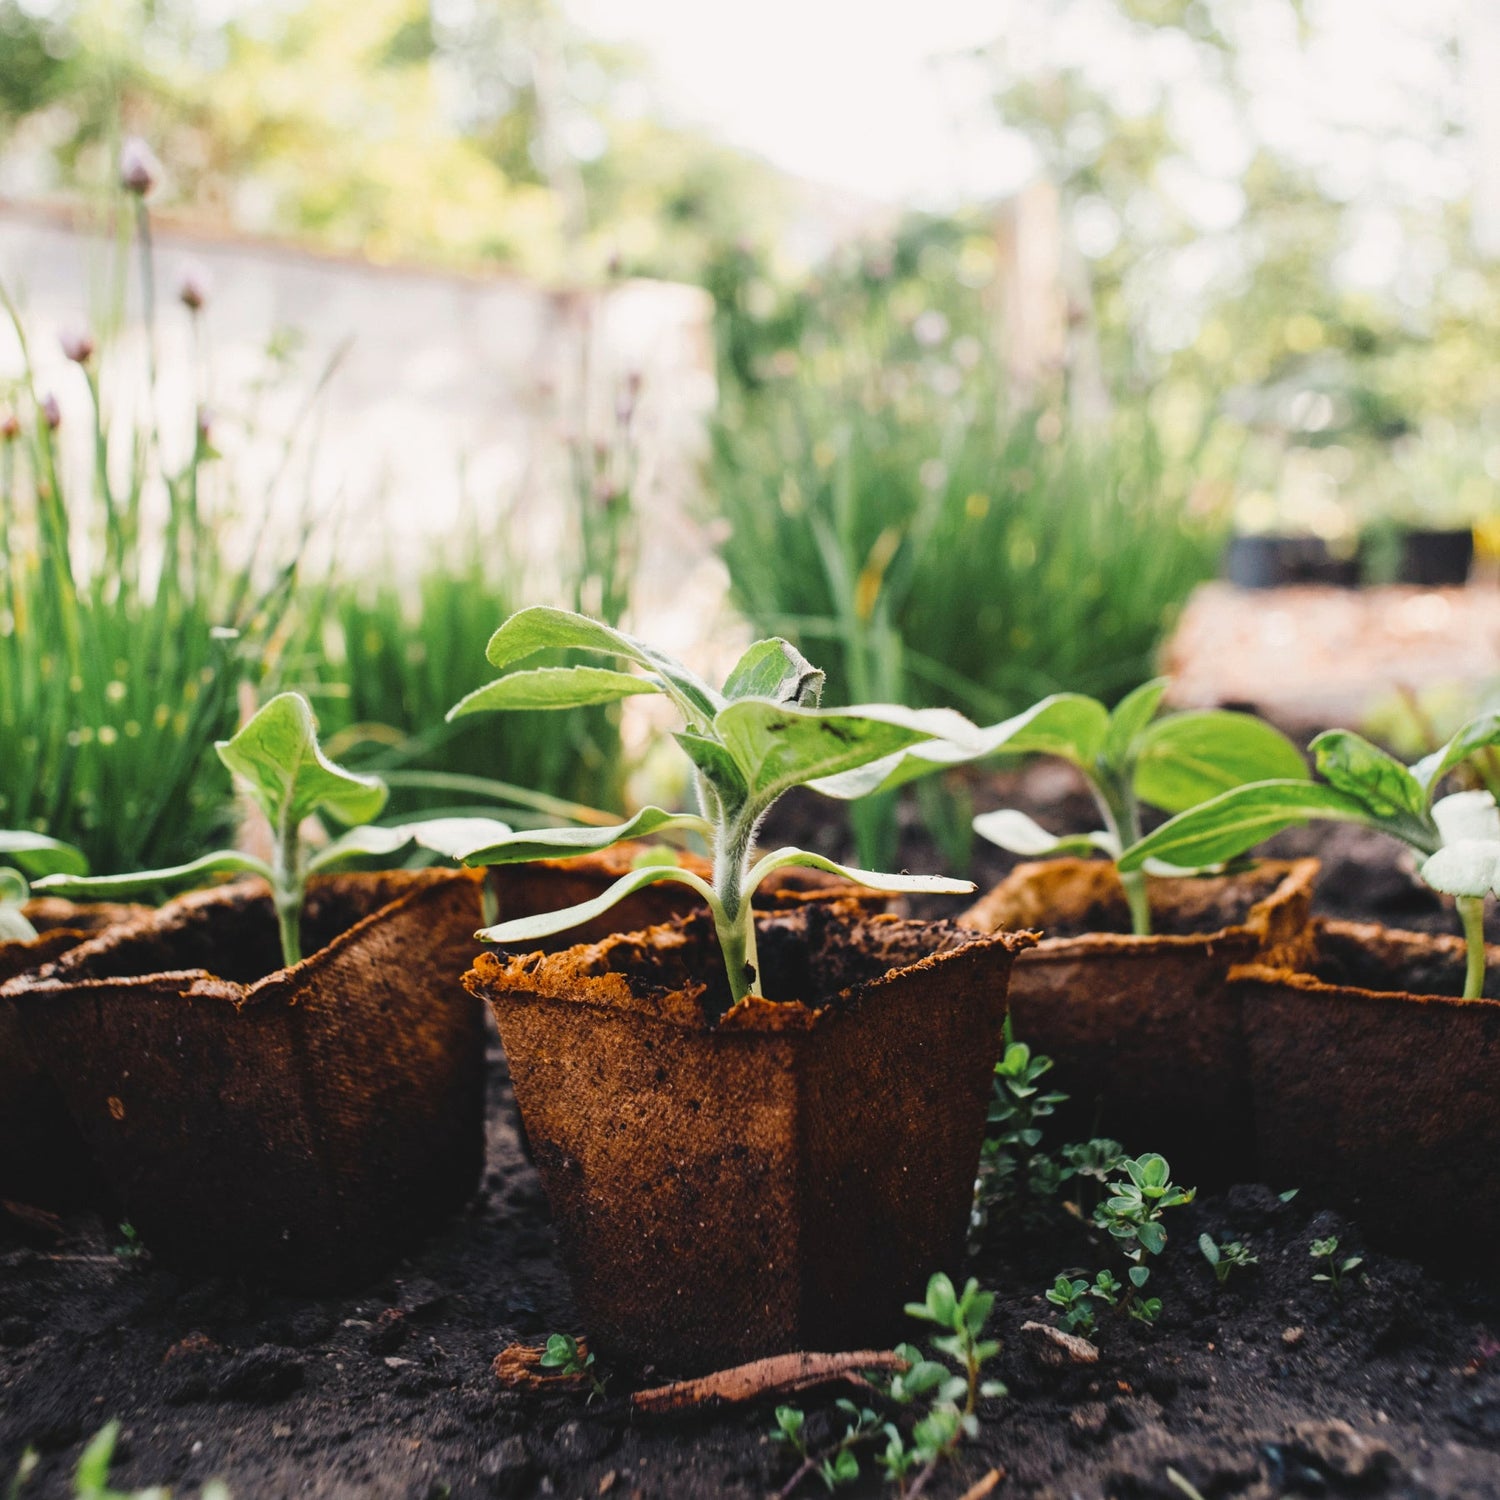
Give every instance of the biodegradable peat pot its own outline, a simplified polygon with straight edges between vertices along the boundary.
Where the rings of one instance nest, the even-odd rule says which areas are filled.
[[[1134,937],[1119,876],[1110,862],[1062,859],[1021,865],[957,920],[980,929],[1039,928],[1044,940],[1020,957],[1011,981],[1010,1006],[1014,1036],[1057,1062],[1049,1082],[1071,1097],[1057,1112],[1060,1139],[1108,1134],[1133,1151],[1157,1151],[1168,1157],[1179,1180],[1206,1187],[1244,1179],[1254,1168],[1254,1131],[1238,1001],[1227,984],[1230,969],[1259,957],[1292,962],[1304,945],[1317,860],[1263,861],[1244,873],[1206,878],[1147,879],[1155,936]]]
[[[13,1005],[0,1000],[0,1199],[61,1211],[77,1208],[101,1191],[87,1152],[57,1089],[24,1046]],[[0,985],[50,962],[112,925],[145,915],[147,907],[115,904],[77,904],[55,898],[37,898],[25,904],[23,912],[38,934],[35,940],[0,942]]]
[[[189,1268],[242,1272],[280,1285],[312,1289],[350,1283],[376,1273],[469,1196],[483,1163],[483,1010],[457,982],[472,956],[480,913],[477,876],[470,871],[333,876],[312,882],[302,927],[308,959],[283,970],[270,894],[260,881],[191,894],[83,945],[0,989],[33,1059],[55,1086],[115,1201],[156,1255]]]
[[[918,1296],[930,1272],[959,1267],[1013,955],[1032,940],[1029,934],[982,936],[945,922],[907,922],[843,900],[811,900],[756,922],[767,1000],[746,1000],[713,1023],[727,998],[721,955],[706,914],[550,955],[481,955],[464,983],[493,1007],[584,1325],[597,1345],[623,1363],[686,1370],[713,1368],[788,1350],[866,1347],[900,1329],[902,1299]]]
[[[1493,1272],[1500,1214],[1500,948],[1490,947],[1485,999],[1461,1000],[1465,951],[1461,938],[1390,930],[1376,925],[1329,921],[1312,924],[1313,948],[1300,972],[1257,963],[1236,971],[1232,985],[1242,999],[1261,1179],[1304,1189],[1308,1197],[1356,1214],[1367,1237],[1422,1260]]]

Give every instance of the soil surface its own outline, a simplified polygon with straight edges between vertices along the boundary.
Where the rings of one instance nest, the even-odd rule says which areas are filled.
[[[773,1404],[670,1420],[626,1414],[618,1378],[603,1399],[502,1391],[490,1365],[503,1346],[577,1328],[541,1188],[522,1148],[503,1054],[491,1044],[487,1168],[480,1194],[419,1253],[364,1290],[337,1298],[286,1297],[227,1280],[189,1280],[140,1256],[119,1253],[119,1229],[84,1216],[54,1225],[13,1209],[0,1212],[0,1495],[29,1445],[41,1456],[23,1497],[66,1496],[83,1443],[110,1418],[122,1424],[113,1476],[118,1489],[168,1483],[180,1498],[221,1477],[237,1500],[283,1497],[766,1496],[779,1491],[797,1465],[770,1437]],[[1108,1318],[1097,1331],[1098,1363],[1076,1364],[1027,1322],[1057,1322],[1043,1294],[1059,1271],[1090,1272],[1112,1262],[1066,1213],[1050,1212],[1034,1224],[994,1221],[970,1263],[951,1269],[1000,1293],[991,1327],[1004,1344],[995,1369],[1010,1394],[982,1403],[980,1432],[922,1493],[953,1500],[1000,1469],[996,1497],[1265,1500],[1280,1496],[1500,1497],[1500,1280],[1450,1282],[1365,1247],[1360,1228],[1325,1211],[1289,1183],[1241,1186],[1168,1213],[1169,1242],[1150,1283],[1164,1308],[1156,1329]],[[1328,863],[1318,901],[1327,912],[1449,932],[1453,917],[1399,870],[1385,841],[1335,829],[1286,835],[1278,853],[1319,852]],[[979,807],[1013,800],[1053,826],[1079,826],[1078,789],[1051,767],[976,797]],[[1259,1263],[1219,1285],[1196,1245],[1200,1233],[1247,1242]],[[1332,1234],[1343,1256],[1364,1255],[1339,1296],[1313,1280],[1312,1240]],[[834,1391],[799,1397],[815,1443],[835,1432]],[[939,869],[934,852],[913,840],[903,856],[912,869]],[[976,879],[994,880],[1012,863],[995,851],[977,861]],[[867,1455],[856,1494],[890,1494]],[[825,1493],[810,1475],[797,1494]]]

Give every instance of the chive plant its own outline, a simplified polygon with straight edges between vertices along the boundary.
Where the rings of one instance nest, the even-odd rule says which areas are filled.
[[[388,826],[372,825],[386,803],[387,790],[378,777],[348,771],[329,760],[319,746],[313,713],[303,696],[288,692],[272,698],[230,740],[217,742],[214,749],[271,825],[274,852],[269,863],[236,849],[220,849],[178,866],[130,874],[93,877],[58,873],[39,881],[36,888],[68,895],[123,895],[196,884],[220,874],[250,874],[262,877],[271,887],[284,962],[288,967],[302,960],[300,923],[309,877],[366,858],[388,859],[413,845],[451,858],[478,841],[508,834],[508,825],[486,818],[445,818]],[[307,849],[304,821],[319,812],[353,825],[319,850]]]
[[[1433,889],[1454,896],[1466,943],[1465,999],[1482,995],[1485,977],[1484,898],[1500,892],[1500,812],[1493,794],[1486,790],[1460,792],[1434,800],[1442,780],[1472,756],[1500,742],[1500,713],[1488,713],[1466,723],[1439,749],[1408,766],[1354,732],[1333,729],[1316,737],[1310,747],[1323,781],[1268,779],[1237,787],[1176,816],[1126,851],[1119,864],[1126,870],[1140,869],[1151,859],[1203,866],[1236,858],[1283,829],[1315,818],[1351,822],[1376,829],[1409,846],[1420,858],[1420,874]]]
[[[818,706],[825,676],[783,639],[757,640],[716,690],[674,659],[619,630],[571,611],[535,606],[513,615],[491,636],[486,657],[504,675],[455,704],[451,716],[499,710],[576,708],[652,693],[668,697],[684,723],[673,737],[693,764],[699,810],[675,813],[651,806],[611,827],[575,827],[514,833],[467,852],[466,864],[491,865],[582,855],[631,839],[669,833],[699,835],[713,862],[710,881],[674,863],[642,863],[588,903],[494,925],[478,934],[483,940],[511,944],[549,936],[587,922],[645,885],[670,880],[689,885],[709,906],[726,969],[731,1002],[762,993],[752,909],[753,891],[773,872],[793,865],[819,869],[880,890],[965,893],[972,883],[929,876],[879,873],[848,867],[806,850],[783,848],[755,857],[756,832],[773,804],[794,786],[813,785],[939,738],[954,738],[974,754],[976,727],[949,710],[915,710],[881,704],[829,710]],[[626,668],[525,666],[530,659],[557,648],[626,662]]]

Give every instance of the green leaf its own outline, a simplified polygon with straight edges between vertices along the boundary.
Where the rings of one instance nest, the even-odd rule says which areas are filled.
[[[31,876],[43,876],[54,874],[85,875],[88,870],[88,860],[82,852],[73,846],[39,833],[19,830],[0,830],[0,862],[13,864]]]
[[[1049,696],[996,728],[1006,730],[996,747],[1019,753],[1051,754],[1067,759],[1092,773],[1104,748],[1110,725],[1110,715],[1098,701],[1079,694],[1063,693]]]
[[[825,674],[810,663],[789,643],[778,637],[755,642],[749,647],[731,671],[724,685],[724,696],[730,700],[751,697],[767,698],[773,701],[817,708],[825,680]]]
[[[229,770],[242,778],[274,827],[288,821],[295,825],[314,810],[325,810],[343,822],[354,824],[367,823],[381,812],[388,792],[378,777],[349,772],[326,759],[318,743],[315,720],[309,704],[300,694],[287,692],[270,699],[229,741],[216,742],[215,749]]]
[[[978,815],[973,820],[974,831],[989,841],[1013,853],[1027,857],[1055,856],[1091,853],[1101,851],[1112,857],[1119,852],[1112,838],[1103,831],[1079,835],[1055,836],[1019,810],[1003,809]]]
[[[1500,711],[1484,714],[1462,726],[1446,744],[1411,767],[1411,773],[1429,799],[1444,776],[1477,751],[1500,743]]]
[[[448,721],[475,712],[523,710],[557,710],[613,702],[632,695],[658,694],[663,690],[659,679],[601,668],[577,666],[537,668],[510,673],[466,695],[446,713]]]
[[[1160,1254],[1166,1243],[1166,1234],[1159,1224],[1148,1221],[1137,1226],[1135,1235],[1149,1254]]]
[[[1160,720],[1144,729],[1138,745],[1134,781],[1135,794],[1142,801],[1171,813],[1182,812],[1239,785],[1266,780],[1310,780],[1304,757],[1294,744],[1277,730],[1251,715],[1218,710],[1184,712]]]
[[[28,899],[29,889],[26,881],[16,871],[0,867],[0,943],[34,941],[38,935],[34,927],[21,910],[22,904]]]
[[[689,886],[705,898],[718,916],[718,902],[711,888],[701,877],[679,867],[651,866],[633,870],[617,880],[600,895],[588,901],[555,911],[506,921],[480,931],[475,935],[479,940],[501,944],[514,945],[552,936],[584,924],[605,913],[635,891],[664,880],[674,880]]]
[[[842,865],[822,856],[794,848],[783,848],[763,856],[750,871],[743,885],[747,897],[774,870],[791,866],[807,867],[838,875],[853,883],[877,890],[895,892],[918,892],[934,894],[967,894],[975,889],[973,882],[937,876],[877,873]]]
[[[663,689],[675,699],[689,721],[700,726],[710,722],[725,700],[679,662],[634,637],[579,613],[538,605],[513,614],[491,637],[485,654],[491,665],[502,671],[543,651],[558,649],[587,651],[629,660],[660,677]]]
[[[273,873],[266,864],[239,851],[221,849],[184,864],[152,871],[106,876],[81,876],[53,875],[36,882],[33,889],[63,896],[103,897],[149,893],[160,887],[186,885],[207,876],[226,873],[251,873],[271,881]]]
[[[1114,770],[1124,769],[1131,760],[1139,737],[1155,717],[1168,685],[1168,679],[1163,677],[1148,681],[1127,694],[1116,706],[1110,715],[1101,754],[1105,763]]]
[[[1201,1252],[1207,1262],[1214,1267],[1220,1263],[1220,1252],[1215,1242],[1208,1233],[1202,1233],[1199,1238],[1198,1244]]]
[[[744,805],[750,794],[744,775],[734,757],[718,739],[685,730],[675,734],[674,738],[715,792],[725,813],[731,815]]]
[[[1318,770],[1332,786],[1360,800],[1378,817],[1406,814],[1422,819],[1427,809],[1427,796],[1421,784],[1403,764],[1358,734],[1343,730],[1331,730],[1318,735],[1310,745]]]
[[[717,714],[713,728],[743,773],[751,803],[763,808],[792,788],[851,771],[920,742],[939,737],[951,731],[979,731],[960,715],[944,710],[910,710],[891,705],[865,705],[836,710],[809,709],[757,699],[743,699],[729,704]]]
[[[711,838],[713,826],[695,814],[671,813],[649,805],[624,823],[607,827],[573,827],[519,831],[469,849],[461,858],[472,867],[521,863],[542,859],[564,859],[597,852],[627,840],[646,837],[671,829],[687,829]]]
[[[1233,789],[1176,816],[1126,850],[1117,861],[1122,872],[1137,869],[1148,859],[1157,859],[1182,868],[1204,868],[1239,856],[1283,829],[1313,818],[1381,825],[1362,802],[1336,789],[1316,783],[1281,779],[1252,784]]]
[[[1127,1272],[1128,1280],[1138,1289],[1142,1288],[1148,1282],[1151,1273],[1148,1267],[1140,1265],[1130,1266]]]
[[[309,872],[325,870],[345,860],[360,858],[386,858],[414,844],[454,860],[462,860],[469,851],[484,847],[510,835],[512,831],[508,825],[497,820],[480,817],[450,817],[389,826],[362,825],[351,829],[308,859]]]

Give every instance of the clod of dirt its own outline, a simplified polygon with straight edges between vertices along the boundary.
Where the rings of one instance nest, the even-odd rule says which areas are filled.
[[[523,1438],[517,1435],[506,1438],[489,1450],[481,1459],[479,1465],[480,1476],[486,1481],[494,1495],[502,1497],[519,1496],[528,1489],[534,1475],[535,1467]]]
[[[1343,1421],[1334,1420],[1323,1422],[1301,1422],[1293,1427],[1294,1442],[1287,1446],[1306,1462],[1334,1479],[1362,1486],[1382,1483],[1395,1476],[1401,1469],[1399,1460],[1387,1444],[1360,1433]]]
[[[1021,1332],[1032,1335],[1029,1351],[1036,1362],[1048,1368],[1061,1368],[1069,1364],[1082,1365],[1096,1364],[1100,1358],[1098,1348],[1087,1339],[1044,1323],[1029,1321],[1022,1325]]]
[[[216,1399],[264,1403],[279,1401],[303,1385],[305,1370],[301,1357],[293,1350],[271,1345],[263,1345],[231,1358],[211,1382],[211,1393]]]

